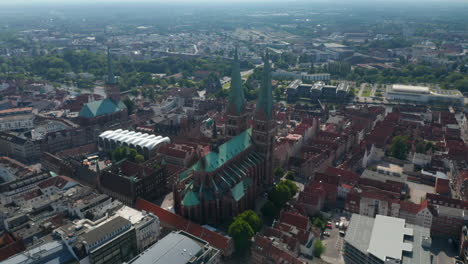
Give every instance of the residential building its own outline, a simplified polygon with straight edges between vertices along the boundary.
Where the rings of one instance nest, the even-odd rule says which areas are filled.
[[[17,108],[2,110],[0,110],[0,131],[6,131],[24,129],[30,129],[34,128],[34,119],[35,117],[32,111],[34,109],[30,107],[24,108]]]
[[[286,246],[275,239],[271,239],[267,237],[257,234],[254,238],[253,246],[252,244],[251,249],[252,254],[251,259],[251,263],[256,264],[275,264],[280,260],[282,264],[305,264],[306,262],[301,260],[295,256],[290,253]]]
[[[140,164],[139,164],[126,160],[115,164],[102,170],[99,176],[99,189],[104,193],[120,201],[129,206],[133,206],[138,196],[147,199],[156,199],[166,192],[166,179],[165,166],[161,164],[160,159],[153,159]]]
[[[5,260],[5,263],[12,264],[23,264],[27,263],[30,264],[53,263],[59,263],[76,264],[80,263],[74,254],[63,242],[59,241],[50,241],[52,242],[47,242],[37,247],[32,248],[24,251],[9,258]]]
[[[54,231],[56,235],[60,238],[72,248],[78,258],[82,261],[89,261],[89,263],[120,263],[128,261],[137,255],[136,234],[131,222],[121,216],[117,216],[108,220],[95,222],[86,219],[79,221],[75,224],[66,225]]]
[[[407,223],[416,225],[431,229],[433,217],[431,210],[429,209],[427,199],[420,204],[416,204],[408,201],[400,201],[400,207],[399,218],[404,218]]]

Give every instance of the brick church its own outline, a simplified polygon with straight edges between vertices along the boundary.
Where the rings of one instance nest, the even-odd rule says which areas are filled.
[[[237,50],[236,50],[232,69],[231,84],[229,102],[225,112],[226,122],[226,142],[218,146],[213,146],[212,150],[191,167],[179,175],[174,185],[174,204],[176,212],[180,215],[199,223],[216,225],[228,220],[246,210],[255,208],[255,198],[274,182],[272,170],[273,162],[273,149],[276,132],[276,123],[273,111],[273,100],[271,84],[271,71],[268,50],[265,55],[264,74],[256,108],[253,114],[253,127],[249,126],[251,115],[247,112],[243,89]]]

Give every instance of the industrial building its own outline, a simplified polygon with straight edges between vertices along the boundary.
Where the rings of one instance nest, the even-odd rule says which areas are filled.
[[[353,214],[344,240],[344,254],[345,263],[350,264],[359,264],[363,263],[380,264],[422,264],[431,263],[430,258],[430,254],[431,241],[429,228],[408,224],[402,219],[388,216],[378,215],[374,218],[356,214]]]
[[[415,86],[407,85],[396,84],[387,87],[386,92],[386,98],[388,101],[407,102],[423,104],[447,104],[457,106],[463,106],[464,102],[464,98],[460,91],[456,90],[449,90],[435,89],[423,86]]]

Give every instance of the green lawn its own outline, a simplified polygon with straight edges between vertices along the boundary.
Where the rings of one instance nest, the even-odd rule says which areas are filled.
[[[370,97],[371,91],[370,89],[365,89],[362,93],[362,97]]]

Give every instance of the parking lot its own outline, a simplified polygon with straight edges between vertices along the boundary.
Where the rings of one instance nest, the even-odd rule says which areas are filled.
[[[342,252],[344,240],[343,241],[344,237],[340,236],[339,232],[339,228],[335,227],[335,223],[339,217],[334,219],[332,229],[328,228],[324,231],[330,233],[330,236],[324,236],[322,241],[326,249],[322,255],[322,259],[330,263],[344,263]]]

